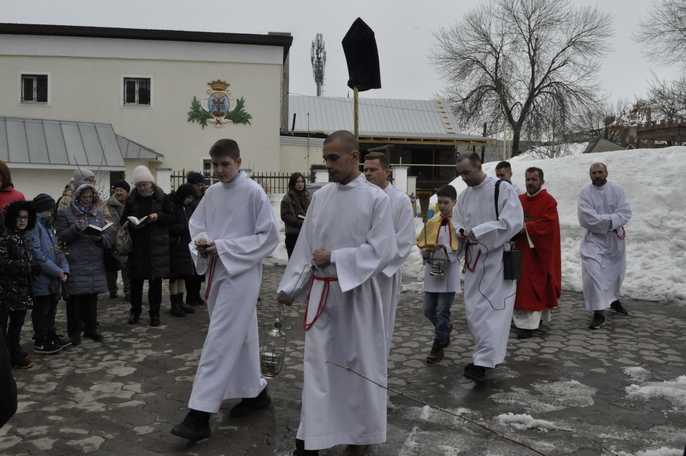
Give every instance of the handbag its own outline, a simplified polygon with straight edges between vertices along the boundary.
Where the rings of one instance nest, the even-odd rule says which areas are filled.
[[[503,276],[504,280],[518,280],[521,275],[521,253],[515,246],[514,242],[508,241],[505,246],[505,250],[503,252]],[[498,180],[495,185],[495,206],[496,220],[499,220],[499,209],[498,205],[500,185],[503,180]]]
[[[132,241],[128,227],[128,220],[118,229],[115,235],[114,244],[113,248],[117,256],[128,256],[132,249]]]

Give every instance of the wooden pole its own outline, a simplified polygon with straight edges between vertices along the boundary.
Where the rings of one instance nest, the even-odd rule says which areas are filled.
[[[354,99],[353,114],[354,131],[353,132],[356,140],[359,140],[359,93],[357,88],[355,87],[353,90]]]

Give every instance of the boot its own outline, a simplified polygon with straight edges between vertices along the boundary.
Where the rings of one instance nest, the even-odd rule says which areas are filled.
[[[150,322],[150,326],[152,327],[156,327],[160,326],[161,323],[160,318],[160,303],[149,303],[150,308],[149,312]]]
[[[316,450],[305,450],[304,440],[296,439],[296,448],[292,454],[294,456],[318,456],[320,451]]]
[[[622,315],[628,316],[629,314],[628,312],[623,306],[619,300],[615,300],[617,301],[612,302],[610,308],[614,311]]]
[[[183,294],[179,294],[179,306],[180,310],[184,312],[184,314],[191,314],[195,312],[194,308],[186,303],[185,301],[184,303],[184,296]]]
[[[483,383],[486,379],[487,368],[482,366],[475,366],[472,362],[464,368],[464,377],[465,377],[477,383]]]
[[[233,407],[230,411],[230,417],[237,418],[245,417],[253,412],[267,408],[272,403],[266,386],[261,393],[256,398],[248,398],[242,399],[240,403]]]
[[[604,311],[594,311],[593,317],[592,321],[589,326],[589,329],[593,330],[598,329],[604,325],[606,320],[605,317]]]
[[[444,352],[442,344],[437,341],[434,341],[429,355],[428,355],[426,360],[427,364],[434,364],[440,362],[444,357]]]
[[[196,442],[203,439],[209,438],[211,434],[211,430],[209,425],[210,413],[190,409],[188,413],[182,422],[174,427],[171,431],[172,434],[186,439],[192,442]]]
[[[128,324],[132,324],[130,325],[136,324],[139,322],[140,318],[140,314],[136,313],[132,310],[129,313]]]
[[[171,308],[170,312],[172,316],[179,317],[185,317],[186,314],[181,307],[182,303],[183,295],[176,294],[174,295],[170,295],[170,302]]]

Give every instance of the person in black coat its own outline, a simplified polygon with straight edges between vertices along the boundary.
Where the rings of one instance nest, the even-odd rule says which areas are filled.
[[[306,181],[304,176],[300,173],[296,172],[291,175],[288,186],[289,190],[284,196],[281,203],[281,217],[285,226],[285,245],[289,259],[291,256],[304,221],[305,217],[310,201],[310,197],[306,187]]]
[[[170,235],[170,275],[169,286],[170,292],[171,314],[178,317],[182,317],[194,311],[193,307],[184,303],[184,285],[187,292],[192,291],[192,286],[189,287],[189,283],[195,275],[195,268],[190,254],[189,245],[191,238],[189,230],[189,220],[193,212],[194,190],[191,184],[186,183],[180,186],[171,196],[173,204],[173,213],[172,222],[169,229]]]
[[[148,280],[148,294],[150,326],[160,326],[160,309],[162,294],[162,279],[170,276],[169,226],[172,221],[172,203],[162,190],[154,184],[154,179],[147,167],[141,165],[134,169],[133,178],[135,187],[128,199],[121,220],[122,227],[126,222],[131,237],[132,247],[128,257],[131,307],[128,320],[129,324],[138,324],[142,308],[142,297],[144,281]],[[134,217],[139,220],[144,219],[139,225],[130,219]]]
[[[190,206],[190,214],[192,214],[202,198],[206,189],[207,189],[209,182],[208,178],[198,172],[192,171],[187,174],[187,184],[191,185],[193,189],[193,201]],[[185,281],[186,287],[186,306],[198,306],[204,304],[201,294],[202,283],[204,280],[204,275],[199,275],[195,274]]]

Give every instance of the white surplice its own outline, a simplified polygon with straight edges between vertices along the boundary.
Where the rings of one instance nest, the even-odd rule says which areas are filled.
[[[297,437],[305,442],[305,448],[311,450],[323,449],[342,444],[376,444],[386,441],[386,391],[353,373],[332,364],[348,367],[382,385],[387,384],[387,354],[384,315],[384,297],[378,282],[378,275],[397,254],[390,200],[383,190],[367,182],[361,174],[347,185],[331,183],[315,191],[291,258],[279,286],[279,291],[294,297],[307,288],[302,272],[310,269],[313,250],[321,248],[331,251],[332,265],[314,271],[307,309],[308,321],[312,321],[322,300],[326,303],[319,317],[305,334],[304,373],[301,416]]]
[[[629,223],[632,213],[622,188],[614,183],[608,182],[600,187],[590,184],[586,185],[579,194],[578,203],[578,213],[579,223],[586,231],[580,247],[582,266],[582,279],[585,308],[589,311],[603,310],[608,308],[613,301],[618,300],[625,271],[625,235],[624,226]]]
[[[278,243],[278,230],[269,199],[258,183],[240,173],[229,183],[216,183],[209,188],[188,222],[192,241],[189,247],[198,273],[206,275],[208,291],[208,309],[210,321],[189,403],[189,408],[214,413],[218,411],[223,399],[256,397],[266,386],[266,380],[261,376],[256,308],[262,277],[262,260],[274,250]],[[217,255],[210,258],[199,256],[193,241],[203,238],[214,242],[217,248]]]
[[[498,204],[500,218],[496,222],[495,202],[494,197],[496,179],[488,175],[480,185],[466,188],[459,196],[453,219],[457,230],[463,228],[471,230],[479,244],[471,244],[465,247],[465,260],[468,264],[464,278],[464,293],[465,309],[468,326],[476,342],[476,348],[473,357],[473,365],[492,368],[504,361],[506,354],[516,292],[516,281],[504,280],[503,273],[503,254],[505,246],[523,227],[523,210],[519,199],[512,186],[505,183],[500,184]]]
[[[378,280],[386,299],[384,306],[385,324],[388,349],[390,352],[398,302],[400,298],[401,286],[402,266],[416,244],[415,237],[414,212],[409,197],[392,184],[388,184],[384,190],[390,199],[397,251],[395,256],[379,275]]]

